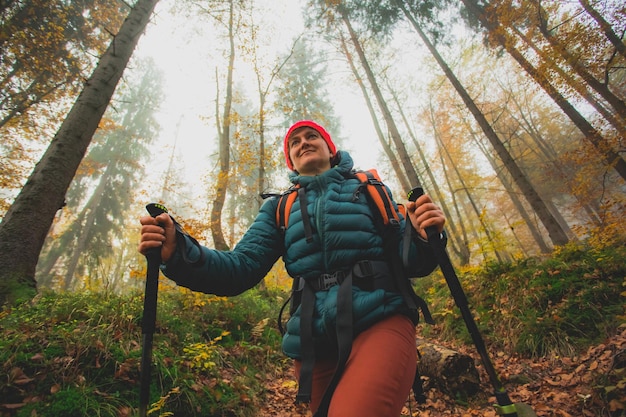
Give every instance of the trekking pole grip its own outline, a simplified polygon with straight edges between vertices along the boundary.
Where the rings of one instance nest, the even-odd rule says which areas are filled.
[[[439,232],[437,226],[429,226],[425,228],[427,236],[427,240],[430,242],[435,242],[439,240]],[[424,191],[422,187],[419,186],[414,188],[409,192],[407,196],[409,201],[415,202],[421,195],[424,195]]]

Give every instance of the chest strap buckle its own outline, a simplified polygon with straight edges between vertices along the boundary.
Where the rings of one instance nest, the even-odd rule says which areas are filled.
[[[314,288],[323,291],[328,289],[335,285],[340,285],[343,281],[345,277],[345,273],[342,271],[337,271],[331,274],[325,273],[320,275],[316,280],[312,282]]]

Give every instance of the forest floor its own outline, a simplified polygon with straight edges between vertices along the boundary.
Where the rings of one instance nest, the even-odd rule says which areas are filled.
[[[505,355],[501,352],[490,352],[492,361],[513,402],[529,404],[538,417],[569,417],[626,416],[625,405],[622,400],[626,395],[625,357],[626,347],[626,328],[600,345],[589,348],[585,353],[573,357],[560,357],[528,359]],[[465,404],[461,404],[435,388],[429,388],[426,380],[426,403],[418,404],[411,398],[402,412],[402,416],[438,417],[449,416],[470,417],[474,416],[493,417],[497,415],[493,406],[495,398],[481,393]],[[279,370],[277,375],[267,376],[267,399],[258,416],[264,417],[311,416],[310,412],[298,410],[293,402],[297,389],[290,366]],[[439,344],[474,357],[481,377],[482,393],[494,392],[480,363],[480,359],[471,346],[454,346],[444,343]],[[616,384],[598,385],[599,379]],[[525,417],[522,412],[518,411],[519,417]]]

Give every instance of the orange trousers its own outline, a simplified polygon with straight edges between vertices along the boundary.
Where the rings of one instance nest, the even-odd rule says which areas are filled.
[[[415,326],[407,316],[395,315],[381,321],[357,336],[354,340],[350,356],[347,362],[342,376],[337,386],[330,403],[328,417],[398,417],[407,399],[415,377],[417,357],[415,338]],[[313,379],[310,408],[314,414],[317,409],[325,390],[333,376],[336,364],[336,359],[324,359],[316,361],[313,372]],[[295,360],[295,374],[299,378],[301,362]]]

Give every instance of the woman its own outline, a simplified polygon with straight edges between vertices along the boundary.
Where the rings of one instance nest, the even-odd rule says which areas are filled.
[[[403,274],[407,276],[425,276],[437,266],[426,240],[425,229],[433,225],[442,234],[445,218],[427,194],[406,204],[410,225],[402,218],[393,236],[384,238],[377,223],[379,214],[371,208],[360,181],[353,176],[353,160],[346,152],[337,150],[328,132],[315,122],[306,120],[292,125],[283,139],[287,166],[292,170],[291,181],[300,188],[285,231],[280,230],[276,222],[278,198],[271,198],[266,201],[252,225],[232,251],[218,251],[192,244],[188,237],[181,237],[169,215],[142,217],[140,252],[145,255],[150,249],[160,247],[163,273],[178,284],[196,291],[220,295],[237,295],[256,285],[281,256],[298,292],[283,340],[283,351],[295,360],[296,374],[300,381],[298,401],[309,402],[314,415],[337,417],[398,416],[408,396],[416,371],[415,323],[417,318],[398,288],[398,273],[392,272],[390,252],[410,254]],[[412,227],[412,238],[402,240],[404,227]],[[361,274],[357,270],[372,270]]]

